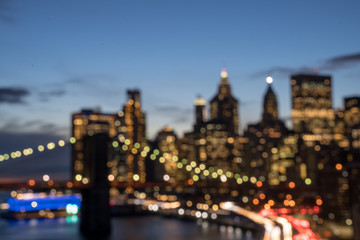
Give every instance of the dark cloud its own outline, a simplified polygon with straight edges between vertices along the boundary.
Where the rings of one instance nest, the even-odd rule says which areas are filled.
[[[1,103],[20,104],[24,104],[23,98],[29,95],[30,93],[27,89],[17,88],[0,88],[0,105]]]
[[[296,68],[282,67],[278,66],[280,67],[273,67],[269,69],[262,71],[254,73],[251,77],[254,78],[262,77],[271,75],[272,76],[284,77],[288,78],[288,76],[289,76],[296,73],[311,73],[313,72],[313,68],[305,67]]]
[[[2,131],[3,132],[13,133],[16,134],[22,132],[26,132],[33,131],[40,134],[48,135],[52,135],[67,132],[68,128],[64,129],[65,127],[58,126],[54,124],[42,121],[43,120],[35,120],[23,122],[20,121],[20,119],[9,119],[7,120],[2,122],[2,126],[0,128],[0,135]]]
[[[354,53],[356,54],[351,54],[334,57],[327,60],[325,62],[321,67],[320,69],[329,70],[336,70],[338,69],[350,67],[360,63],[360,53]]]
[[[40,92],[39,94],[41,98],[45,98],[47,99],[51,97],[60,97],[66,94],[66,91],[62,89],[58,89],[56,90],[52,90],[44,92]]]
[[[351,67],[357,64],[360,64],[360,53],[355,53],[353,54],[343,55],[330,58],[324,61],[319,67],[319,71],[330,70],[337,70],[345,68]],[[273,75],[281,77],[285,77],[287,80],[290,75],[298,73],[314,73],[314,68],[307,67],[305,66],[297,68],[294,68],[278,66],[277,67],[273,67],[269,69],[254,73],[251,77],[256,78],[263,77],[267,75]]]
[[[181,117],[173,118],[172,123],[175,124],[181,124],[189,122],[191,119],[191,117],[189,116],[179,116]]]
[[[257,72],[251,76],[254,77],[263,77],[269,75],[273,75],[277,74],[282,75],[288,75],[294,72],[294,70],[293,68],[281,67],[275,67],[259,72]]]
[[[9,6],[10,1],[2,0],[0,0],[0,22],[8,23],[12,23],[16,22],[14,18],[10,15],[11,11],[11,8]]]

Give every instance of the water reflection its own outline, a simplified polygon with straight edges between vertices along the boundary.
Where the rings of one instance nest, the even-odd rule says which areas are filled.
[[[158,216],[148,216],[146,217],[138,217],[116,218],[112,218],[112,232],[109,240],[131,240],[166,240],[170,239],[175,240],[187,240],[191,239],[200,240],[216,240],[220,239],[231,240],[239,239],[244,240],[252,240],[251,232],[244,232],[240,229],[227,226],[220,226],[206,222],[181,221],[173,218],[165,218]],[[15,221],[0,219],[0,235],[2,240],[28,239],[29,240],[51,239],[60,240],[83,240],[78,231],[78,221],[77,217],[67,217],[69,218],[49,219],[36,219],[19,221]]]

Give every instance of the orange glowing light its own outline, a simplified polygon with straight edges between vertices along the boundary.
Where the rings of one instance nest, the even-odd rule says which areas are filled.
[[[287,200],[283,200],[285,201],[283,202],[285,206],[289,206],[290,205],[289,200],[285,199]]]
[[[290,207],[294,207],[296,204],[294,200],[290,200],[289,203]]]
[[[257,181],[256,184],[256,186],[260,188],[261,186],[262,188],[263,183],[261,181]]]
[[[291,200],[292,199],[292,195],[291,194],[287,194],[286,197],[287,200]]]
[[[73,187],[73,183],[71,182],[67,182],[66,184],[67,188],[72,188]]]
[[[263,200],[265,199],[266,195],[263,193],[262,192],[259,196],[260,199]]]
[[[259,204],[259,200],[255,198],[254,200],[253,198],[253,203],[254,205],[258,205]]]
[[[28,185],[30,186],[34,186],[35,184],[35,180],[31,179],[28,181]]]
[[[343,166],[341,165],[343,164],[337,163],[335,167],[337,171],[338,169],[338,171],[342,170]]]
[[[296,186],[294,182],[290,182],[289,185],[289,187],[292,189],[296,187],[294,186]]]
[[[270,199],[268,202],[269,206],[274,206],[275,202],[274,201]]]
[[[317,199],[316,202],[317,205],[321,206],[323,203],[324,202],[320,199]]]
[[[48,183],[49,186],[51,186],[55,183],[54,182],[53,180],[49,180]]]
[[[188,182],[189,185],[193,185],[194,183],[195,182],[191,179],[189,179]]]

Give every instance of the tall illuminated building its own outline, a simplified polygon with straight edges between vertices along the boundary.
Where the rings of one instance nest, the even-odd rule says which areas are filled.
[[[263,104],[263,121],[273,121],[278,119],[278,106],[276,96],[271,86],[273,80],[270,76],[266,78],[266,82],[268,83],[268,87],[266,93],[264,97]]]
[[[347,128],[352,128],[360,124],[360,96],[351,96],[353,97],[348,97],[344,98],[344,103],[345,107],[344,114],[344,120]]]
[[[262,118],[260,122],[256,124],[249,124],[247,129],[244,134],[249,140],[247,144],[246,157],[248,164],[248,171],[257,177],[260,177],[272,185],[277,185],[288,180],[289,172],[289,168],[294,168],[294,163],[293,158],[289,158],[290,154],[280,154],[290,149],[290,147],[284,144],[283,140],[288,133],[288,130],[283,122],[278,119],[278,108],[277,99],[271,85],[273,81],[272,77],[267,77],[266,80],[268,86],[263,99],[263,109]],[[280,152],[280,145],[282,146]],[[291,140],[287,140],[288,143]]]
[[[331,76],[310,75],[300,74],[298,75],[293,75],[291,79],[292,108],[291,113],[293,128],[296,133],[308,133],[316,135],[314,139],[322,141],[327,141],[331,140],[331,136],[334,125],[334,112],[332,108],[332,101]]]
[[[194,165],[201,167],[207,166],[220,171],[234,171],[239,172],[242,161],[242,153],[240,149],[243,145],[238,134],[239,123],[238,110],[238,101],[232,95],[227,73],[225,68],[221,70],[221,79],[217,94],[210,100],[210,117],[206,118],[206,101],[202,98],[198,98],[194,101],[195,113],[195,122],[193,131],[185,134],[184,138],[181,142],[180,146],[180,150],[181,159],[185,158]],[[194,172],[193,174],[199,177],[200,181],[210,180],[212,176],[200,174],[198,172]]]
[[[206,122],[207,118],[206,105],[206,100],[201,97],[197,97],[194,102],[195,108],[195,124],[200,124]]]
[[[344,110],[345,109],[336,109],[335,111],[334,109],[335,121],[335,125],[333,130],[334,136],[334,140],[340,147],[345,149],[349,147],[349,141],[346,137],[345,132]]]
[[[177,146],[177,137],[175,133],[171,127],[165,126],[158,134],[156,138],[157,146],[160,151],[161,155],[159,162],[165,165],[164,166],[166,175],[163,176],[165,181],[172,183],[176,183],[175,182],[181,179],[181,173],[176,170],[178,170],[177,165],[179,161],[178,157],[179,153]]]
[[[146,181],[145,162],[145,158],[141,154],[142,150],[146,145],[146,137],[145,133],[146,129],[145,118],[145,114],[141,108],[140,91],[136,89],[134,90],[127,90],[128,100],[124,107],[123,112],[119,112],[119,121],[124,124],[120,127],[119,136],[126,138],[128,142],[127,147],[129,150],[126,156],[126,163],[127,181],[132,182],[140,182],[142,183]]]
[[[228,81],[228,73],[224,67],[221,72],[221,79],[217,94],[213,98],[210,102],[210,121],[219,122],[217,123],[225,124],[226,128],[229,132],[233,132],[234,134],[238,134],[239,128],[238,104],[238,101],[233,97],[231,93],[231,89],[230,85]]]
[[[360,158],[360,96],[354,96],[350,97],[346,97],[344,100],[345,109],[344,111],[345,133],[346,138],[349,142],[349,146],[350,154],[348,154],[347,159],[350,162],[359,162]]]
[[[83,140],[85,136],[91,136],[95,134],[101,133],[105,133],[111,138],[116,137],[117,133],[115,124],[116,116],[115,114],[105,114],[100,112],[100,110],[83,110],[78,113],[74,113],[72,116],[72,136],[77,140],[72,146],[72,179],[76,182],[81,182],[86,184],[91,182],[89,168],[87,165],[86,159],[84,159],[84,144]],[[109,154],[110,159],[106,159],[107,163],[112,160],[113,154]]]

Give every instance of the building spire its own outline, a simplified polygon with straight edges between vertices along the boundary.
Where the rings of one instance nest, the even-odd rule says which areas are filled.
[[[277,120],[278,118],[278,109],[276,96],[272,89],[271,85],[273,82],[273,78],[270,76],[269,75],[266,79],[268,86],[266,93],[264,97],[263,108],[263,120],[266,121]]]
[[[221,73],[221,85],[225,84],[228,85],[229,83],[227,79],[228,79],[228,75],[227,70],[226,68],[222,68]]]

